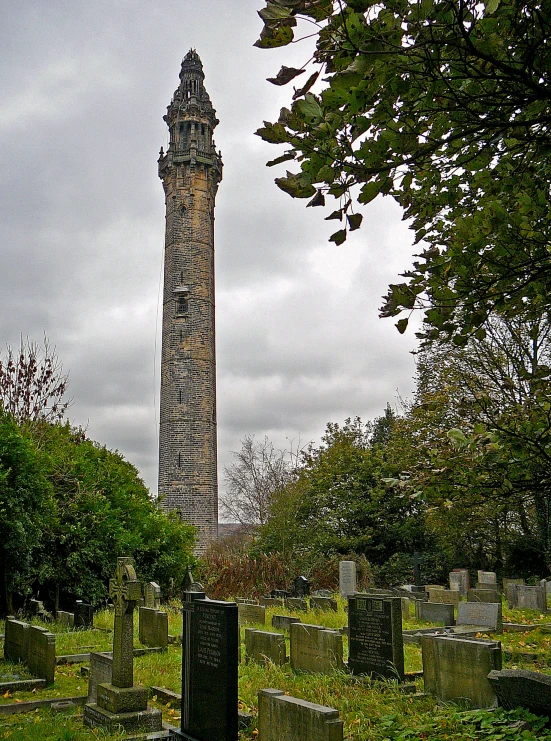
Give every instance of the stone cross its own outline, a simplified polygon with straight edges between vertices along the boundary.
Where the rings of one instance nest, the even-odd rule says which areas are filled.
[[[109,592],[115,606],[113,648],[112,685],[121,688],[133,687],[133,613],[136,600],[141,599],[141,584],[137,579],[131,557],[118,557],[114,580],[110,578]]]

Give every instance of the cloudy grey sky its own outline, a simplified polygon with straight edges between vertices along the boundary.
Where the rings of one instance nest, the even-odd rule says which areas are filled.
[[[411,236],[392,201],[378,199],[364,210],[364,226],[339,248],[327,242],[336,222],[324,222],[322,209],[308,209],[277,189],[272,179],[280,173],[264,164],[282,152],[253,135],[264,119],[273,121],[290,96],[291,87],[276,88],[264,79],[276,74],[282,63],[299,66],[309,57],[306,44],[269,52],[252,47],[263,25],[255,12],[264,4],[257,0],[4,0],[0,35],[1,289],[0,345],[18,346],[20,335],[39,341],[45,332],[70,374],[71,421],[87,428],[89,436],[117,450],[137,466],[149,487],[156,492],[160,338],[158,306],[164,242],[164,200],[156,163],[160,147],[168,143],[162,117],[177,85],[181,59],[192,46],[198,50],[204,65],[207,87],[220,122],[214,136],[224,159],[224,177],[217,196],[216,235],[218,411],[220,474],[245,435],[268,436],[280,447],[289,439],[319,440],[327,422],[357,415],[368,421],[412,390],[414,332],[400,336],[391,320],[378,320],[378,308],[388,285],[411,263]]]

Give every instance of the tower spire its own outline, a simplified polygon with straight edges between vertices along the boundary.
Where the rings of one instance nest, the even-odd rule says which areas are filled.
[[[163,506],[168,509],[177,509],[183,518],[198,528],[198,552],[202,552],[210,540],[217,537],[218,506],[217,487],[216,383],[214,297],[214,208],[217,189],[222,176],[222,162],[213,139],[213,131],[218,122],[209,96],[205,88],[202,61],[194,48],[182,60],[179,85],[164,117],[169,129],[169,147],[159,158],[159,174],[165,191],[166,219],[162,346],[159,470],[159,494],[164,495]]]

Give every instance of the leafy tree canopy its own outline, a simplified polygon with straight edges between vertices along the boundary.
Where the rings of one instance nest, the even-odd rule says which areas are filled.
[[[386,317],[407,313],[396,323],[400,332],[406,331],[409,312],[416,308],[424,309],[424,339],[448,336],[461,346],[474,331],[483,337],[483,323],[491,311],[511,316],[527,304],[539,310],[549,306],[551,279],[549,206],[551,95],[551,0],[423,0],[415,3],[402,0],[269,0],[259,13],[265,25],[256,45],[266,49],[292,43],[298,23],[316,37],[316,49],[310,64],[314,69],[275,123],[267,123],[256,132],[267,142],[288,144],[286,153],[267,164],[292,161],[300,166],[275,182],[293,197],[310,198],[308,206],[324,206],[326,195],[334,196],[340,204],[327,218],[341,221],[342,226],[330,237],[337,245],[362,224],[362,215],[354,212],[354,203],[367,204],[379,194],[394,196],[412,225],[416,241],[426,245],[402,283],[391,285],[381,312]],[[307,65],[300,69],[284,67],[271,82],[282,86],[302,73]]]

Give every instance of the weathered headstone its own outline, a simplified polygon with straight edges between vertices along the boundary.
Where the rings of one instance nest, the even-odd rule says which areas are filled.
[[[350,595],[355,593],[357,588],[356,584],[357,578],[357,567],[355,561],[339,561],[339,587],[340,595],[345,599]]]
[[[289,592],[285,590],[272,590],[270,593],[270,597],[276,599],[284,599],[291,596]]]
[[[76,600],[74,610],[74,628],[86,628],[93,627],[93,623],[94,611],[91,605],[81,600]]]
[[[158,583],[154,582],[145,582],[143,586],[143,592],[144,606],[152,609],[159,610],[161,602],[161,589]]]
[[[499,634],[503,632],[502,618],[502,607],[501,603],[490,603],[460,602],[457,611],[457,627],[462,626],[473,626],[477,628],[483,628],[485,631]]]
[[[380,677],[404,679],[404,660],[402,630],[401,598],[389,597],[373,597],[357,594],[349,597],[348,602],[349,670],[355,674],[366,674]]]
[[[283,691],[272,689],[261,689],[258,694],[258,728],[260,741],[343,741],[343,721],[339,719],[339,714],[338,710],[312,703],[286,695]]]
[[[284,602],[284,598],[280,598],[266,597],[264,596],[259,598],[259,603],[265,607],[279,607],[283,606]]]
[[[29,631],[28,654],[27,665],[31,674],[39,678],[44,678],[49,685],[54,683],[56,660],[56,636],[44,628],[37,626],[30,626]]]
[[[459,591],[462,596],[466,596],[467,592],[470,587],[469,569],[455,569],[449,573],[450,590]]]
[[[298,611],[308,611],[308,602],[306,599],[295,597],[289,597],[284,600],[284,606],[288,609]]]
[[[416,617],[418,620],[425,621],[446,626],[451,626],[455,624],[454,615],[454,608],[453,604],[437,603],[426,602],[420,601],[416,601],[415,605]]]
[[[497,641],[487,641],[426,634],[421,637],[423,664],[423,672],[425,691],[444,701],[467,701],[472,708],[482,708],[494,706],[496,702],[495,695],[487,678],[489,671],[501,668],[502,662],[501,643]]]
[[[313,610],[328,611],[332,611],[336,612],[338,608],[337,603],[335,599],[329,597],[311,596],[310,599],[310,609]]]
[[[272,615],[272,627],[289,631],[291,623],[299,623],[301,622],[300,618],[290,616],[278,615]]]
[[[549,717],[551,705],[551,677],[538,672],[523,670],[504,669],[506,670],[494,670],[490,671],[487,678],[498,700],[498,705],[509,711],[521,706],[536,715]]]
[[[492,589],[497,589],[497,574],[493,571],[480,571],[480,568],[477,573],[477,584],[487,584],[491,585]]]
[[[245,628],[245,647],[246,661],[252,660],[258,663],[271,662],[277,665],[282,665],[286,663],[286,644],[284,634],[261,631],[251,628]]]
[[[143,607],[139,607],[139,639],[142,644],[153,647],[160,647],[164,649],[168,648],[168,614],[162,611],[151,608]]]
[[[293,583],[293,597],[302,598],[309,596],[310,592],[310,585],[309,581],[306,577],[301,575],[296,578]]]
[[[30,624],[17,620],[12,616],[7,616],[5,623],[4,652],[5,659],[15,663],[20,662],[26,663],[28,658],[29,648],[29,634]]]
[[[459,591],[455,590],[437,589],[439,590],[429,589],[429,602],[434,603],[440,603],[451,604],[457,609],[459,603],[459,599],[460,595]]]
[[[157,731],[162,729],[162,717],[160,711],[147,706],[148,688],[133,684],[133,613],[136,601],[141,598],[142,587],[137,578],[131,559],[127,557],[118,557],[115,578],[110,580],[109,591],[114,604],[114,626],[112,672],[111,683],[99,683],[96,687],[96,703],[86,703],[84,710],[84,724],[91,727],[101,726],[111,730],[119,726],[128,731],[143,729],[149,731]]]
[[[491,589],[488,584],[488,588],[481,588],[469,589],[467,593],[467,602],[473,602],[496,603],[501,603],[501,593],[495,589]]]
[[[69,629],[74,627],[75,618],[74,613],[58,610],[56,613],[56,622],[61,626]]]
[[[239,642],[238,609],[236,603],[208,600],[203,593],[185,592],[183,606],[181,730],[173,732],[173,737],[193,741],[237,741],[238,731],[238,658]]]
[[[343,649],[342,636],[338,631],[328,630],[322,626],[299,623],[292,623],[290,627],[290,658],[291,666],[294,670],[310,672],[330,673],[336,670],[342,670],[344,666],[343,661]]]
[[[88,703],[96,703],[97,699],[97,684],[111,684],[112,678],[112,654],[105,652],[90,652],[90,667],[88,681]]]
[[[266,607],[258,604],[242,603],[238,603],[238,618],[240,626],[257,624],[264,625],[265,623],[265,619]]]
[[[411,616],[411,607],[412,603],[415,604],[414,600],[407,597],[403,597],[399,599],[401,599],[402,614],[402,620],[405,621],[409,620]]]
[[[514,585],[524,585],[526,581],[522,578],[503,578],[502,583],[503,592],[507,598],[508,590],[509,586]]]
[[[511,585],[508,587],[507,596],[509,609],[529,609],[538,610],[545,613],[547,610],[547,602],[546,589],[541,586]]]

